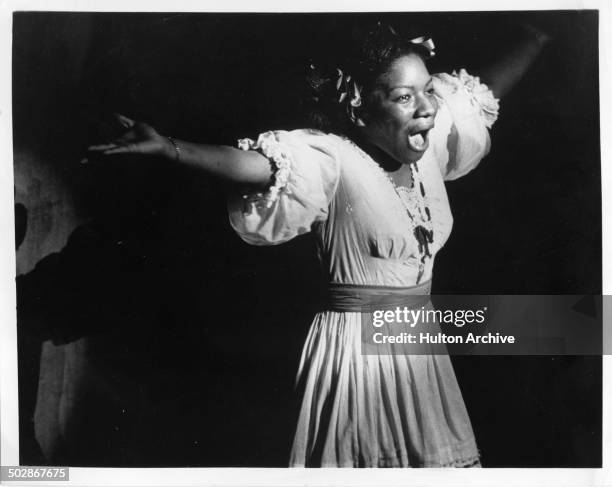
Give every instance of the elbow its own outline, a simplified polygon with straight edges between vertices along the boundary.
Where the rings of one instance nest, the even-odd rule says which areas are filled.
[[[229,159],[229,164],[224,164],[223,172],[226,180],[232,183],[251,186],[251,187],[264,189],[271,181],[274,174],[269,160],[257,152],[253,151],[244,151],[233,149],[233,157]]]

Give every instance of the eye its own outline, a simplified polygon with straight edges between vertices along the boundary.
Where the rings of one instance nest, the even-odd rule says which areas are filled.
[[[412,98],[413,98],[411,94],[402,94],[396,99],[401,103],[406,103],[412,100]]]
[[[429,96],[433,96],[435,95],[435,91],[433,87],[431,87],[426,90],[426,94]]]

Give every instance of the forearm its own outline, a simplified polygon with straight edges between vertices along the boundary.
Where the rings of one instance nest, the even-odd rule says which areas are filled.
[[[85,163],[91,158],[97,159],[121,155],[153,156],[165,159],[171,163],[193,168],[209,175],[231,183],[263,188],[269,184],[273,174],[272,166],[267,158],[255,151],[244,151],[227,146],[198,144],[163,136],[147,123],[134,121],[121,114],[115,114],[115,119],[118,126],[124,133],[110,142],[88,146],[88,156],[81,161]]]
[[[164,152],[165,158],[186,167],[189,167],[230,183],[264,187],[269,184],[273,174],[270,162],[267,158],[255,151],[245,151],[228,146],[199,144],[181,140],[173,139],[168,144]]]
[[[499,61],[485,68],[480,71],[481,78],[489,87],[496,98],[502,98],[508,93],[525,74],[550,39],[547,35],[533,28],[529,27],[527,31],[527,36],[511,51]]]

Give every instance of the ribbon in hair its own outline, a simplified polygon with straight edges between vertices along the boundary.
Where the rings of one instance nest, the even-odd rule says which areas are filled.
[[[432,39],[422,36],[410,40],[411,43],[420,45],[427,49],[429,53],[429,57],[431,57],[435,56],[435,45]]]

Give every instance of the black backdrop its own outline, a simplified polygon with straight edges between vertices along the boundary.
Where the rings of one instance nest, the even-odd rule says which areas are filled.
[[[434,293],[601,294],[601,210],[596,11],[549,12],[374,14],[144,14],[16,13],[14,18],[13,101],[15,147],[33,149],[60,170],[82,218],[92,218],[76,230],[61,253],[23,278],[19,291],[23,309],[43,306],[43,327],[65,343],[84,336],[90,341],[88,356],[102,391],[79,403],[70,419],[72,435],[50,461],[60,464],[126,466],[198,465],[285,466],[296,407],[292,384],[309,320],[317,304],[317,265],[309,236],[275,248],[253,248],[241,242],[228,226],[223,188],[205,177],[149,161],[120,160],[102,165],[79,165],[84,148],[109,133],[97,123],[114,110],[153,124],[160,132],[193,141],[233,144],[238,137],[253,136],[263,130],[301,127],[299,75],[310,59],[340,59],[362,22],[383,19],[403,32],[430,33],[438,46],[431,71],[465,68],[475,73],[507,52],[521,36],[521,24],[529,21],[554,37],[525,79],[502,102],[501,116],[492,133],[492,152],[474,173],[447,186],[455,219],[454,233],[436,261]],[[582,357],[454,357],[454,363],[486,466],[599,466],[601,462],[601,360]],[[20,394],[25,398],[35,387],[32,379],[20,381]],[[20,332],[29,325],[23,316],[19,321]],[[22,360],[19,374],[28,376]],[[33,459],[22,450],[22,462]]]

